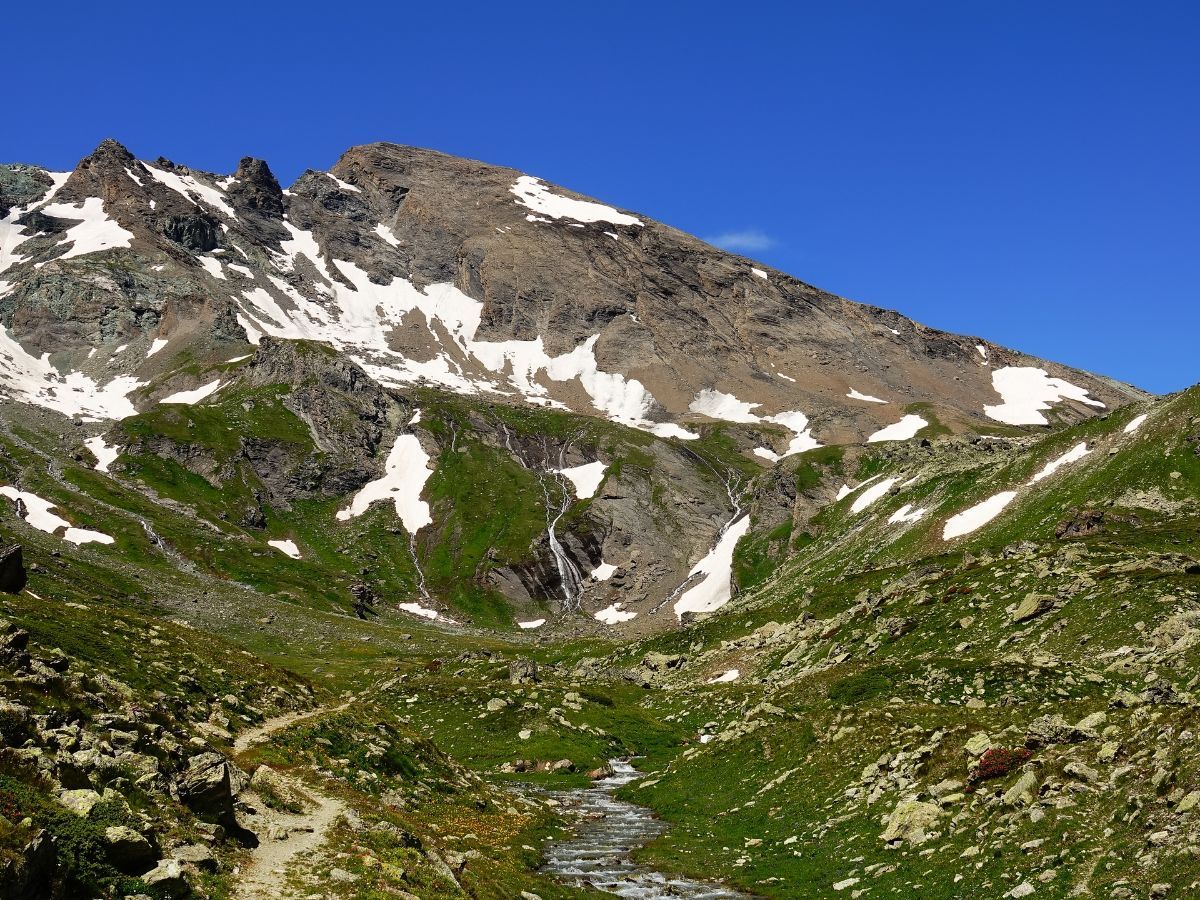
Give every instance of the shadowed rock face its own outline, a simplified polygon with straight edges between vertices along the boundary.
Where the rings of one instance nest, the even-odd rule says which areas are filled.
[[[0,591],[12,594],[18,593],[24,589],[27,581],[26,572],[23,563],[23,554],[21,545],[13,545],[6,547],[0,547]]]

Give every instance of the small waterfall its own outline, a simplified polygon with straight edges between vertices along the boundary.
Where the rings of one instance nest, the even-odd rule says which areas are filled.
[[[568,556],[557,537],[556,527],[572,504],[570,489],[562,476],[556,476],[556,482],[562,490],[562,497],[556,506],[551,503],[550,492],[544,480],[542,482],[547,520],[548,543],[556,565],[563,591],[566,608],[577,609],[583,581],[582,575],[572,559]]]
[[[418,558],[416,543],[415,534],[408,534],[408,543],[409,551],[416,575],[417,581],[417,586],[420,592],[421,598],[427,600],[431,599],[428,591],[424,574]]]

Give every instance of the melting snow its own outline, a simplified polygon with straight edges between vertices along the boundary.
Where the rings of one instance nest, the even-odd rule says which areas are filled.
[[[4,330],[0,327],[0,379],[12,398],[58,412],[67,416],[94,419],[121,419],[136,415],[137,411],[126,396],[143,385],[133,376],[119,376],[103,386],[81,372],[59,373],[49,361],[49,353],[37,359],[31,355]]]
[[[879,482],[864,490],[855,500],[851,506],[850,513],[856,514],[864,510],[888,493],[892,487],[898,482],[898,478],[893,477]]]
[[[107,445],[103,436],[97,436],[87,439],[84,443],[85,447],[96,457],[97,461],[94,469],[108,474],[110,465],[118,458],[120,451],[118,447],[111,447]]]
[[[839,501],[845,497],[881,477],[881,475],[876,475],[868,478],[853,487],[843,484],[835,499]]]
[[[80,205],[62,204],[47,204],[39,210],[46,215],[68,220],[82,220],[64,233],[62,239],[72,241],[72,246],[57,259],[63,260],[105,250],[130,246],[133,234],[123,228],[106,214],[101,198],[87,198]]]
[[[555,194],[537,178],[523,174],[509,190],[518,198],[517,202],[534,211],[555,219],[566,218],[581,222],[605,222],[616,225],[643,225],[640,220],[633,216],[621,213],[609,206],[597,202],[578,200]]]
[[[518,624],[521,629],[530,630],[542,627],[546,621],[544,618],[531,621],[523,622],[518,622]]]
[[[199,181],[191,175],[182,175],[147,165],[146,168],[155,180],[193,202],[196,202],[190,194],[194,193],[211,206],[218,209],[230,218],[236,218],[236,212],[227,202],[222,191]]]
[[[752,411],[762,404],[742,401],[730,394],[710,389],[702,389],[688,406],[690,411],[715,419],[743,423],[767,422],[782,425],[793,432],[793,437],[784,456],[807,451],[821,446],[811,434],[809,420],[801,411],[784,412],[763,417]]]
[[[751,269],[752,274],[758,277],[769,281],[769,275],[764,271],[753,266]]]
[[[114,544],[114,539],[107,534],[74,527],[66,520],[52,512],[56,505],[32,493],[20,491],[10,486],[0,486],[0,495],[8,497],[15,502],[19,500],[24,504],[26,513],[25,520],[32,528],[54,535],[59,529],[66,529],[62,537],[66,541],[79,545],[92,542],[106,544]]]
[[[159,338],[153,340],[151,345],[146,354],[147,358],[152,357],[166,347],[169,341],[167,339]]]
[[[943,529],[943,540],[949,540],[973,532],[998,516],[1012,501],[1017,495],[1017,491],[1006,491],[997,494],[948,519]]]
[[[732,595],[731,584],[733,553],[738,542],[747,532],[750,525],[750,515],[744,515],[725,528],[716,545],[689,573],[689,578],[698,575],[704,575],[703,580],[685,592],[674,605],[675,612],[681,619],[685,612],[708,613],[720,608],[730,600]]]
[[[1149,414],[1140,414],[1129,422],[1123,430],[1123,433],[1129,434],[1137,431],[1147,418]]]
[[[598,581],[606,581],[616,572],[617,566],[602,561],[590,574],[592,578]]]
[[[343,181],[330,173],[324,173],[332,180],[343,190],[356,193],[361,193],[361,188]]]
[[[374,228],[374,233],[391,246],[396,247],[400,247],[400,241],[395,237],[393,232],[383,224],[379,224]]]
[[[171,394],[159,401],[162,404],[173,404],[194,405],[205,399],[217,391],[222,384],[219,379],[190,391],[182,391]]]
[[[1085,442],[1081,442],[1059,457],[1051,461],[1042,469],[1033,476],[1029,483],[1034,484],[1050,476],[1061,467],[1081,459],[1090,452]]]
[[[408,533],[413,536],[422,528],[432,522],[429,505],[419,497],[432,471],[428,466],[429,458],[415,434],[398,435],[385,463],[385,474],[380,478],[365,485],[354,497],[350,506],[337,512],[336,517],[341,522],[363,514],[371,504],[379,500],[393,499],[397,514]]]
[[[282,540],[268,540],[268,545],[278,550],[288,556],[294,559],[301,559],[301,554],[299,549],[294,541],[289,539]]]
[[[613,625],[636,618],[637,613],[633,611],[627,611],[623,609],[624,602],[616,602],[609,606],[594,613],[592,617],[608,625]]]
[[[196,258],[200,264],[207,273],[214,278],[220,280],[227,280],[222,268],[221,262],[213,257],[204,256],[200,256]]]
[[[712,677],[707,680],[708,684],[727,683],[735,681],[740,677],[740,671],[734,668]]]
[[[1012,425],[1043,425],[1049,423],[1041,411],[1049,409],[1051,403],[1070,399],[1095,407],[1104,408],[1105,404],[1088,396],[1088,391],[1059,378],[1050,377],[1043,369],[1032,367],[1005,367],[992,372],[993,387],[1005,402],[998,405],[984,405],[985,414],[995,420]]]
[[[756,447],[752,450],[754,454],[773,463],[778,461],[781,457],[773,451],[764,447]]]
[[[418,603],[414,602],[403,603],[398,604],[398,608],[413,614],[427,619],[434,620],[453,621],[443,616],[435,610],[425,607]]]
[[[869,395],[861,393],[852,387],[846,396],[852,399],[873,403],[882,404],[887,404],[888,401]]]
[[[922,508],[915,508],[910,504],[905,504],[894,512],[888,520],[888,524],[893,524],[906,523],[910,524],[918,521],[926,514],[927,510]]]
[[[599,461],[574,467],[556,470],[572,482],[577,498],[581,500],[594,497],[597,490],[603,479],[608,464]]]
[[[929,424],[926,420],[917,415],[910,414],[905,416],[898,422],[883,428],[867,437],[867,443],[910,439],[915,436],[918,432]]]

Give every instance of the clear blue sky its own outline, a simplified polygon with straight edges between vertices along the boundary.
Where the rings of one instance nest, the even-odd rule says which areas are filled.
[[[10,3],[4,10],[6,111],[0,158],[68,168],[105,136],[116,137],[145,159],[162,155],[199,168],[229,172],[243,154],[265,157],[286,183],[307,167],[326,168],[350,145],[378,140],[422,145],[518,168],[730,245],[830,291],[898,310],[930,325],[973,334],[1164,392],[1200,382],[1200,5],[1193,2],[1003,2],[886,0],[880,2],[326,3],[72,3]]]

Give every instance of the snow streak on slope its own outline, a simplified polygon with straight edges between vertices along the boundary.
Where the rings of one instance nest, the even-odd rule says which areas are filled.
[[[852,387],[846,395],[848,398],[878,404],[887,404],[888,401],[869,395],[862,393]]]
[[[1081,442],[1059,457],[1049,463],[1032,477],[1030,484],[1035,484],[1050,476],[1062,466],[1081,459],[1089,453],[1086,442]]]
[[[1067,400],[1073,400],[1095,407],[1104,408],[1105,404],[1088,396],[1088,391],[1059,378],[1050,377],[1043,369],[1032,367],[1005,367],[992,372],[993,387],[1003,400],[1002,404],[984,406],[985,415],[998,421],[1013,425],[1044,425],[1049,423],[1041,411],[1049,409],[1051,403]]]
[[[708,613],[720,608],[730,600],[732,595],[731,583],[733,556],[737,543],[748,531],[750,524],[749,514],[728,525],[716,545],[689,573],[689,578],[703,574],[703,580],[685,592],[674,605],[675,613],[681,618],[685,612]]]
[[[271,540],[267,542],[269,546],[277,550],[294,559],[301,559],[301,554],[298,547],[294,541],[289,539]]]
[[[997,494],[948,519],[943,530],[943,540],[949,540],[973,532],[998,516],[1012,501],[1017,495],[1017,491],[1006,491]]]
[[[430,507],[419,497],[432,471],[429,467],[429,458],[415,434],[403,434],[398,436],[385,464],[385,473],[382,477],[363,486],[353,499],[349,507],[336,513],[338,521],[345,521],[363,514],[373,502],[391,498],[394,502],[397,514],[410,536],[432,522]]]
[[[66,220],[79,220],[77,224],[67,230],[61,239],[71,241],[70,249],[56,259],[64,260],[110,249],[130,247],[133,236],[132,232],[127,231],[105,213],[102,198],[86,198],[81,204],[47,204],[39,211],[46,215]]]
[[[856,514],[866,509],[888,493],[900,479],[893,477],[879,482],[866,489],[856,498],[851,506],[851,513]]]
[[[609,206],[595,202],[572,199],[555,194],[537,178],[523,174],[509,190],[517,197],[517,202],[536,213],[556,219],[565,218],[584,223],[604,222],[616,225],[642,226],[642,222],[636,217],[621,213]]]

